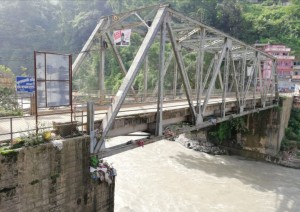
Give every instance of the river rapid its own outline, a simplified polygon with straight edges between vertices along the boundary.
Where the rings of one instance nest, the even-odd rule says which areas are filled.
[[[188,149],[176,142],[162,140],[155,143],[106,158],[117,170],[118,175],[116,179],[115,194],[115,211],[119,212],[136,211],[134,212],[151,211],[171,212],[200,211],[213,212],[217,211],[240,212],[271,212],[300,211],[300,170],[287,168],[267,163],[250,160],[241,157],[233,156],[214,156]],[[123,141],[129,137],[118,137],[116,141]]]

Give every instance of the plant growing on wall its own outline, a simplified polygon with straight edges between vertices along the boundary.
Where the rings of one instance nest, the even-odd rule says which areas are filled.
[[[300,109],[295,109],[297,108],[293,109],[291,113],[289,122],[288,126],[285,130],[285,135],[281,143],[281,149],[286,151],[296,147],[299,149],[300,147]]]
[[[248,129],[245,123],[245,121],[243,117],[238,117],[240,118],[235,118],[230,120],[230,125],[231,131],[234,131],[234,133],[244,133],[248,132]]]
[[[230,124],[227,122],[223,122],[219,124],[216,127],[216,129],[209,133],[212,137],[216,139],[220,144],[225,140],[229,139],[231,136]]]
[[[248,132],[248,129],[247,128],[243,117],[239,117],[239,118],[230,119],[229,121],[223,122],[215,126],[209,133],[209,135],[211,135],[213,139],[213,140],[217,140],[220,144],[227,140],[231,139],[235,139],[232,137],[234,136],[238,133],[244,133]]]

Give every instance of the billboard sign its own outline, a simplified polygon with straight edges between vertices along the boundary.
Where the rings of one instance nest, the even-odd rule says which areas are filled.
[[[114,31],[113,35],[114,37],[114,44],[117,46],[129,46],[130,44],[131,29],[121,29],[123,30],[118,30]]]
[[[34,77],[27,77],[21,76],[17,76],[16,79],[16,89],[18,93],[34,93],[35,91],[35,81]]]
[[[37,104],[38,108],[42,108],[63,106],[67,106],[71,105],[71,78],[70,80],[71,72],[71,55],[67,55],[51,53],[41,52],[35,52],[35,71],[37,82]]]

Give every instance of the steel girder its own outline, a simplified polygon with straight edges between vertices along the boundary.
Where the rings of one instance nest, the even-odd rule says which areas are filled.
[[[217,96],[221,99],[221,104],[219,118],[227,120],[226,107],[226,101],[230,94],[234,93],[238,107],[237,115],[249,113],[249,105],[246,105],[246,100],[250,94],[252,99],[260,98],[262,107],[267,107],[269,97],[278,98],[276,67],[276,58],[256,49],[224,33],[173,10],[167,5],[156,5],[120,14],[104,17],[99,22],[73,65],[73,74],[77,71],[88,51],[92,49],[94,40],[106,36],[113,51],[116,60],[125,76],[121,85],[102,123],[102,136],[93,149],[95,153],[99,152],[107,134],[113,123],[130,88],[134,91],[132,84],[142,65],[145,61],[144,97],[146,97],[147,89],[147,75],[149,65],[146,61],[148,51],[156,37],[160,37],[160,46],[158,74],[158,83],[152,94],[158,93],[156,135],[162,135],[162,121],[164,89],[164,78],[173,58],[175,63],[173,71],[167,74],[173,73],[173,93],[176,94],[177,80],[177,67],[181,77],[194,125],[199,126],[205,121],[207,105],[211,99]],[[144,38],[127,72],[122,57],[114,45],[110,34],[112,30],[125,28],[130,26],[134,32],[141,34]],[[191,55],[195,55],[196,60],[186,65],[185,59]],[[171,51],[166,49],[165,44],[171,45]],[[258,106],[253,104],[252,109]],[[270,66],[270,70],[264,70]],[[189,74],[186,69],[190,69]],[[194,70],[195,75],[191,74]]]

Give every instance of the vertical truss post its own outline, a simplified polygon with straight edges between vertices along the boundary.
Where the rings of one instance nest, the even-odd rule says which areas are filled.
[[[163,74],[163,78],[164,77],[171,62],[173,58],[174,54],[172,51],[169,55],[169,56],[167,60],[164,64]],[[153,94],[153,97],[156,93],[157,95],[158,87],[158,82],[157,82],[154,89],[153,90],[152,96]]]
[[[254,82],[253,97],[252,101],[253,105],[253,109],[255,109],[256,105],[256,98],[257,82],[257,77],[259,69],[258,66],[259,68],[260,61],[259,54],[260,53],[256,52],[256,62],[254,68]]]
[[[245,98],[243,98],[243,97],[245,93],[245,80],[247,75],[246,72],[246,61],[247,61],[246,59],[247,47],[246,50],[243,54],[242,59],[242,64],[241,69],[242,67],[241,74],[241,81],[240,79],[241,87],[240,85],[241,89],[241,98],[242,96],[240,108],[240,113],[243,113],[245,104]]]
[[[184,63],[181,55],[179,51],[177,42],[176,41],[174,36],[173,31],[169,23],[167,21],[167,27],[170,38],[172,45],[175,57],[178,64],[178,65],[183,82],[184,87],[185,89],[186,95],[189,105],[192,115],[194,122],[196,119],[196,112],[193,104],[191,92],[191,87],[189,81],[188,76],[186,72],[184,67]]]
[[[113,42],[113,39],[112,39],[110,34],[107,32],[106,31],[106,36],[109,42],[114,54],[115,58],[116,58],[119,65],[121,69],[121,70],[125,76],[127,73],[127,71],[120,55],[119,52]],[[131,85],[131,91],[134,93],[132,94],[136,94],[134,89]]]
[[[145,58],[145,62],[144,66],[145,64],[144,71],[144,85],[143,89],[144,97],[144,101],[145,101],[147,97],[148,81],[148,72],[149,68],[148,65],[149,59],[148,61],[148,56],[147,54]]]
[[[166,26],[165,21],[164,21],[161,26],[160,41],[159,68],[159,72],[158,91],[158,98],[157,107],[156,126],[156,134],[157,136],[161,136],[162,134],[163,124],[162,126],[163,120],[163,97],[164,77],[164,65],[165,43],[165,30]]]
[[[229,52],[229,45],[226,51],[225,61],[223,77],[224,78],[223,80],[223,84],[222,101],[222,107],[221,111],[222,113],[221,115],[224,119],[225,115],[226,111],[225,112],[226,104],[226,99],[228,87],[229,70],[230,61]]]
[[[105,83],[104,85],[105,79],[105,53],[104,40],[102,35],[100,38],[100,59],[99,82],[99,88],[100,100],[100,104],[105,98]]]
[[[278,84],[278,77],[277,72],[278,74],[277,69],[277,62],[274,58],[273,62],[274,74],[274,82],[275,80],[274,84],[275,82],[274,88],[275,86],[275,97],[277,101],[279,101],[279,97]]]
[[[230,58],[232,62],[233,73],[232,76],[233,74],[234,83],[233,82],[232,85],[235,84],[234,85],[236,89],[236,97],[239,109],[240,108],[241,108],[241,95],[240,91],[239,82],[241,79],[240,73],[238,74],[235,66],[235,62],[233,57],[232,55],[232,51],[230,51]],[[241,109],[240,110],[241,113]]]
[[[173,96],[175,100],[177,93],[177,87],[178,73],[177,69],[178,69],[176,60],[174,60],[174,73],[173,78],[174,76],[173,81]]]
[[[254,60],[251,71],[250,76],[249,75],[248,80],[245,91],[244,90],[243,101],[243,106],[245,106],[246,102],[246,98],[248,94],[248,92],[250,88],[251,83],[254,75],[255,78],[255,70],[257,61],[257,57],[255,57]]]
[[[200,34],[200,42],[198,54],[197,58],[196,75],[196,94],[197,98],[196,109],[198,114],[197,115],[196,125],[197,125],[202,122],[203,122],[203,118],[200,112],[201,110],[201,103],[203,88],[203,69],[204,57],[205,51],[204,53],[205,35],[205,30],[206,29],[202,28]]]
[[[263,95],[266,101],[267,96],[269,92],[270,87],[273,79],[274,82],[274,72],[273,63],[272,63],[270,76],[268,77],[269,76],[265,77],[268,79],[263,79],[268,82],[266,82],[264,87],[265,87]],[[268,63],[266,62],[268,61],[264,61],[264,64]],[[269,61],[270,63],[272,62],[270,61]]]
[[[265,86],[263,85],[262,70],[261,63],[262,63],[261,59],[261,55],[258,53],[259,62],[258,63],[258,69],[259,85],[260,95],[262,107],[265,107],[265,99],[263,94],[265,89]]]
[[[212,74],[211,80],[209,85],[208,90],[205,97],[201,112],[201,113],[203,117],[209,100],[211,96],[211,93],[215,85],[215,82],[218,75],[219,74],[221,65],[223,60],[225,56],[225,54],[229,46],[231,47],[231,40],[227,38],[225,38],[225,40],[223,48],[217,61]]]
[[[105,138],[117,115],[125,98],[127,93],[133,82],[136,76],[149,49],[152,44],[164,18],[167,12],[167,8],[168,7],[164,6],[159,8],[154,19],[150,28],[149,28],[147,33],[134,59],[121,85],[115,97],[115,101],[112,104],[104,118],[102,122],[102,134],[100,139],[97,143],[95,148],[95,152],[99,152],[100,148],[104,142]]]

